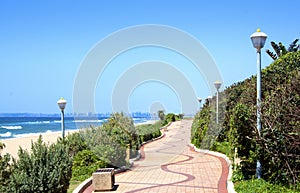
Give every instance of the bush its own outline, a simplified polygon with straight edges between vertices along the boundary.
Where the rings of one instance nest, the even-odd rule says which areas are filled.
[[[262,177],[272,183],[280,183],[294,186],[299,183],[300,171],[300,121],[299,117],[300,111],[300,51],[293,53],[288,53],[277,60],[269,66],[262,70],[262,103],[260,112],[262,120],[262,126],[260,136],[256,128],[256,77],[253,76],[241,82],[232,85],[219,94],[227,96],[226,104],[226,108],[223,115],[224,120],[221,124],[222,129],[217,138],[217,143],[211,148],[222,150],[223,147],[218,146],[225,142],[229,142],[231,147],[230,153],[233,154],[234,147],[238,149],[238,155],[241,159],[243,178],[250,178],[254,177],[256,165],[256,160],[260,160],[262,167]],[[214,129],[213,118],[215,113],[211,113],[215,108],[209,108],[207,101],[199,112],[195,115],[191,130],[191,137],[192,143],[198,147],[203,146],[205,137],[210,137],[209,131]],[[210,106],[214,107],[214,99]]]
[[[246,181],[242,181],[238,183],[236,183],[234,187],[237,193],[247,193],[251,192],[260,193],[293,193],[300,192],[300,191],[299,187],[295,189],[294,188],[290,188],[280,185],[272,184],[263,180],[264,179],[253,179]]]
[[[67,137],[65,139],[60,141],[60,142],[65,144],[67,149],[68,149],[69,155],[72,157],[76,155],[79,152],[83,150],[87,149],[87,147],[86,143],[83,138],[80,134],[81,133],[72,133],[74,134],[67,135]]]
[[[251,127],[251,125],[256,125],[251,122],[251,108],[244,104],[238,103],[234,109],[230,121],[230,132],[229,139],[231,148],[231,152],[234,152],[234,147],[238,148],[237,149],[237,156],[242,160],[241,165],[241,169],[245,179],[249,179],[255,175],[256,163],[257,158],[256,145],[256,140],[257,132],[255,127]]]
[[[215,141],[212,147],[211,148],[212,151],[216,151],[222,153],[231,158],[233,157],[231,149],[231,146],[229,142],[221,142]]]
[[[142,143],[151,140],[151,139],[159,137],[161,134],[160,128],[161,122],[154,124],[146,124],[137,126],[136,128],[140,143]]]
[[[91,128],[80,131],[80,134],[83,138],[87,146],[87,149],[91,150],[99,159],[104,161],[109,165],[116,167],[120,167],[126,165],[126,147],[123,146],[119,144],[117,139],[115,139],[119,136],[117,135],[113,137],[108,134],[103,128],[103,126],[99,126],[101,127]]]
[[[104,161],[97,157],[95,153],[90,150],[84,150],[79,152],[74,156],[72,170],[72,180],[76,180],[83,181],[91,176],[93,172],[94,172],[99,168],[103,168],[107,167],[108,164]]]
[[[12,173],[10,176],[10,184],[6,188],[6,192],[33,192],[37,193],[52,192],[67,192],[68,187],[71,176],[71,166],[72,164],[65,146],[62,143],[52,144],[49,146],[43,143],[41,135],[37,142],[32,144],[30,153],[27,151],[20,148],[19,153],[18,151],[19,160],[14,162]]]
[[[208,129],[210,121],[210,110],[207,102],[195,116],[191,127],[191,143],[195,145],[196,147],[200,148],[205,135]]]
[[[7,154],[3,156],[2,157],[0,153],[0,192],[6,192],[6,188],[9,184],[10,183],[10,179],[9,179],[12,172],[12,171],[11,167],[9,163],[11,160],[11,158],[9,154]]]
[[[162,123],[162,126],[164,126],[172,122],[177,121],[181,119],[180,117],[184,117],[183,116],[182,114],[178,115],[177,115],[173,113],[168,113],[170,114],[165,115]]]

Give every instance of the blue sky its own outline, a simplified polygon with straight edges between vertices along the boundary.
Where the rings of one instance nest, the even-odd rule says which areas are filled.
[[[265,49],[270,48],[270,41],[280,41],[287,46],[295,39],[300,37],[299,9],[300,5],[299,1],[293,0],[284,2],[275,0],[270,2],[253,0],[249,1],[173,1],[169,0],[163,1],[156,0],[132,1],[115,0],[89,1],[48,0],[42,1],[18,1],[0,0],[0,90],[0,113],[19,113],[23,112],[38,113],[58,113],[56,102],[62,95],[68,102],[66,112],[73,112],[72,102],[74,83],[82,62],[90,51],[97,43],[116,31],[136,25],[155,24],[170,26],[186,32],[197,39],[207,50],[213,58],[223,78],[223,86],[228,86],[235,82],[240,81],[256,73],[256,54],[249,37],[258,27],[269,36],[262,54],[262,67],[266,66],[273,61],[264,53]],[[125,70],[140,60],[161,60],[168,56],[167,62],[183,73],[191,83],[197,96],[203,98],[214,94],[209,91],[203,77],[194,71],[190,65],[180,65],[170,59],[178,57],[176,61],[183,60],[177,55],[161,49],[145,48],[142,52],[133,54],[129,52],[123,57],[115,58],[115,64],[108,66],[95,87],[95,108],[99,113],[112,111],[111,97],[114,86],[113,82],[125,72],[119,69],[118,62],[126,64]],[[149,111],[152,105],[159,103],[169,112],[181,112],[180,100],[170,86],[155,81],[142,84],[133,90],[130,96],[123,96],[128,98],[130,111]],[[146,53],[142,57],[140,53]],[[185,64],[189,61],[181,61]]]

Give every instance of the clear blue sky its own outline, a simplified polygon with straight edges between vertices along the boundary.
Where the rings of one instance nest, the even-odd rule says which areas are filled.
[[[280,41],[287,46],[295,39],[300,37],[300,31],[299,12],[300,4],[298,0],[284,1],[263,1],[259,0],[245,1],[203,1],[145,0],[141,1],[135,0],[130,1],[118,0],[85,1],[63,0],[28,1],[0,0],[0,7],[0,102],[0,113],[19,113],[23,112],[38,113],[59,113],[56,101],[62,96],[68,100],[66,111],[72,113],[72,100],[74,81],[81,64],[87,54],[98,42],[116,31],[133,26],[147,24],[158,24],[171,26],[186,32],[198,39],[209,52],[215,61],[222,75],[225,87],[244,79],[256,73],[256,54],[249,37],[258,27],[269,36],[262,54],[262,67],[266,66],[273,61],[264,53],[265,49],[270,48],[270,41]],[[148,111],[152,103],[160,102],[169,111],[179,112],[180,101],[170,88],[157,82],[150,82],[135,89],[128,99],[131,111]],[[97,112],[111,112],[111,88],[104,87],[114,86],[99,81],[111,81],[108,77],[120,77],[122,73],[116,70],[118,66],[111,66],[99,80],[95,93]],[[213,94],[208,91],[202,78],[193,72],[189,72],[190,68],[180,69],[193,85],[197,96],[204,98]],[[149,49],[153,56],[158,52],[163,56],[169,55],[162,51]],[[130,53],[124,60],[136,62],[136,58],[128,59]]]

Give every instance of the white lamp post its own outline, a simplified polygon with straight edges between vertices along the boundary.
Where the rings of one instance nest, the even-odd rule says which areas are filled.
[[[63,140],[65,136],[65,131],[64,116],[64,110],[67,103],[67,102],[64,98],[60,98],[57,102],[58,105],[61,110],[61,123],[62,135]]]
[[[260,135],[261,127],[261,85],[261,48],[263,48],[266,40],[267,39],[267,35],[264,33],[259,30],[261,29],[257,29],[257,31],[250,36],[252,42],[255,49],[256,47],[257,51],[257,130],[259,135]],[[261,165],[259,159],[257,162],[256,174],[258,178],[261,178]]]
[[[217,91],[216,96],[216,123],[218,126],[219,122],[219,90],[222,84],[220,81],[215,81],[214,84]]]

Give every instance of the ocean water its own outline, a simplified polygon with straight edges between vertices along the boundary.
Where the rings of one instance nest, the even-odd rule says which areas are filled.
[[[33,135],[37,135],[45,133],[60,132],[61,130],[61,122],[60,117],[0,117],[0,139],[19,138]],[[106,122],[107,118],[90,119],[86,118],[79,119],[75,119],[72,117],[65,117],[65,131],[76,130],[83,128],[86,128],[91,126],[99,126]],[[150,119],[144,118],[133,118],[134,123],[142,123],[147,121]]]

